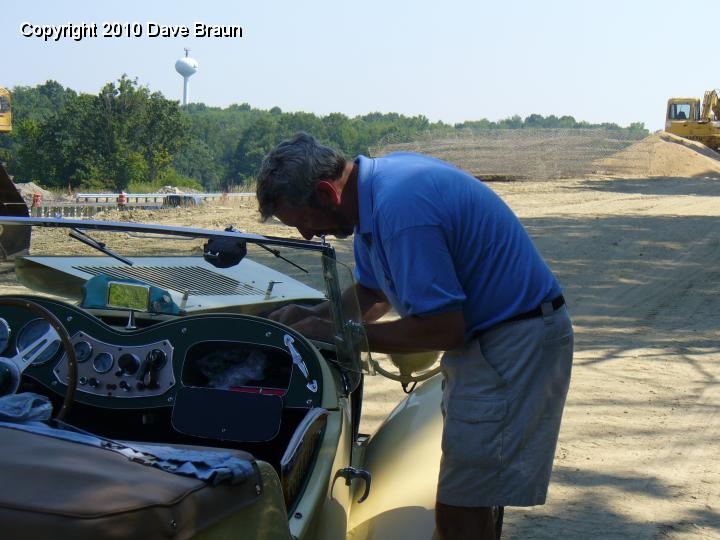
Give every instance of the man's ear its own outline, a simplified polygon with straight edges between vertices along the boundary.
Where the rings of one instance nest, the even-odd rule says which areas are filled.
[[[317,193],[325,196],[329,198],[332,202],[334,206],[339,206],[341,202],[341,192],[336,186],[334,182],[329,180],[321,180],[315,185],[315,189]]]

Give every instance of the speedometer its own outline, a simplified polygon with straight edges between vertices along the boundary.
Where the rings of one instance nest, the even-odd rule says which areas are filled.
[[[35,319],[26,324],[20,331],[17,340],[17,344],[18,352],[22,355],[22,359],[26,360],[33,357],[32,365],[38,365],[43,364],[54,358],[57,354],[61,346],[61,341],[56,331],[48,322],[43,319]]]

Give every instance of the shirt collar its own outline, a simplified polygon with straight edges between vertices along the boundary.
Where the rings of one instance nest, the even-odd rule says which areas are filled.
[[[356,228],[356,232],[360,234],[370,234],[372,231],[372,215],[373,211],[372,190],[372,175],[374,170],[375,164],[373,159],[361,155],[356,158],[355,162],[358,166],[357,184],[359,211],[359,222]]]

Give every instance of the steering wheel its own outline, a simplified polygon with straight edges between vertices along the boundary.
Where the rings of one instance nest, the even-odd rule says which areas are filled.
[[[47,309],[35,302],[30,300],[3,296],[0,300],[0,306],[12,306],[27,309],[48,323],[55,331],[60,339],[68,360],[68,372],[69,378],[62,405],[56,417],[60,421],[66,416],[73,401],[78,378],[76,354],[69,334],[57,317]],[[29,352],[26,350],[20,351],[12,358],[0,357],[0,370],[5,371],[4,376],[10,379],[5,393],[15,393],[19,387],[22,374],[45,348],[38,348]]]
[[[409,393],[413,391],[418,383],[426,380],[439,373],[441,369],[439,365],[433,368],[430,367],[436,362],[440,354],[436,351],[430,351],[421,353],[393,354],[388,355],[391,362],[395,365],[399,372],[399,375],[383,369],[377,360],[370,358],[370,368],[376,372],[387,378],[400,382],[405,393]]]

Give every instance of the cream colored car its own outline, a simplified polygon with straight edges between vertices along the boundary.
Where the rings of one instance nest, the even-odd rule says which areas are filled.
[[[282,239],[233,231],[214,231],[126,223],[24,217],[20,205],[5,197],[0,218],[0,240],[23,291],[0,298],[0,424],[4,473],[0,477],[0,515],[4,538],[38,538],[359,539],[431,539],[434,535],[434,503],[440,456],[441,416],[441,379],[430,367],[438,355],[399,358],[396,372],[360,356],[363,342],[357,304],[341,301],[340,291],[352,283],[352,273],[336,261],[334,249],[326,243]],[[383,422],[375,434],[358,434],[364,377],[372,372],[394,377],[406,386],[424,380]],[[265,315],[287,303],[312,304],[331,301],[335,336],[332,344],[310,340]],[[28,231],[37,239],[26,254]],[[36,243],[50,248],[52,254],[37,253]],[[26,411],[14,419],[9,411]]]

